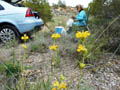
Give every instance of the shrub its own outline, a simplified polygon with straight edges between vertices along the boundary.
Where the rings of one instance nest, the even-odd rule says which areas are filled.
[[[37,41],[39,42],[35,42],[31,45],[30,49],[31,47],[31,52],[38,52],[42,53],[46,52],[48,48],[46,44],[43,42]]]
[[[104,18],[98,19],[100,18],[91,18],[93,19],[89,20],[90,24],[89,25],[91,29],[92,27],[91,31],[92,29],[92,32],[98,32],[98,36],[102,33],[103,33],[99,39],[99,41],[104,41],[105,43],[103,46],[104,49],[108,51],[113,52],[118,48],[120,39],[119,38],[120,32],[119,28],[120,28],[119,24],[120,22],[118,18],[115,22],[114,20],[116,19],[110,19]],[[120,49],[118,49],[116,53],[119,54],[120,53]],[[108,27],[109,25],[109,29]]]
[[[44,21],[45,23],[51,20],[52,16],[51,9],[48,2],[45,0],[31,0],[33,1],[28,1],[24,2],[24,5],[30,8],[35,11],[39,12],[40,16]]]
[[[19,62],[18,61],[14,63],[10,61],[5,61],[7,62],[3,62],[5,63],[0,66],[1,71],[6,73],[6,77],[7,75],[9,77],[14,75],[15,76],[20,75],[21,70],[21,66]]]
[[[66,2],[64,1],[59,0],[58,2],[58,6],[64,8],[66,8]]]
[[[76,47],[77,48],[75,44],[76,43],[77,43],[75,39],[74,38],[75,34],[74,36],[74,33],[71,33],[71,34],[64,36],[60,39],[58,43],[59,43],[59,46],[60,50],[59,48],[60,52],[59,50],[61,56],[66,57],[66,56],[70,56],[71,58],[74,57],[75,57],[76,53],[75,55],[76,51]]]
[[[54,9],[58,9],[59,6],[57,4],[53,4],[53,7]]]
[[[50,34],[46,32],[42,32],[40,33],[36,33],[34,38],[35,38],[34,44],[33,41],[30,46],[29,47],[29,48],[31,52],[35,52],[44,53],[48,51],[49,44],[50,40],[49,40],[48,36],[50,36]]]

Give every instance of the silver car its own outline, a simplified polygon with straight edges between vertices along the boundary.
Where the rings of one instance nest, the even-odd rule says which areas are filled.
[[[4,1],[0,0],[0,39],[2,42],[6,42],[12,40],[16,38],[19,38],[21,34],[32,31],[33,30],[35,30],[35,28],[41,28],[44,24],[43,20],[40,18],[36,18],[34,14],[30,8],[24,7],[18,7],[10,4]]]

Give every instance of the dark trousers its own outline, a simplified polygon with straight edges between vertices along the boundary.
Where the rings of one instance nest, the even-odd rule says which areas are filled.
[[[69,30],[68,28],[67,32],[69,35],[72,31],[72,27],[69,27]]]

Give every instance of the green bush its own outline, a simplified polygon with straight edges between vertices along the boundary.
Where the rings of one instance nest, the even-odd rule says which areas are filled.
[[[52,17],[51,8],[49,5],[49,3],[45,0],[34,0],[30,1],[27,1],[23,3],[24,5],[30,8],[35,11],[39,12],[40,16],[44,21],[45,23],[51,20]]]
[[[64,8],[66,8],[66,2],[64,1],[59,0],[58,2],[58,6]]]
[[[4,63],[0,65],[0,69],[1,71],[6,73],[6,76],[9,76],[7,77],[15,75],[16,77],[16,75],[20,75],[21,70],[21,66],[19,62],[16,62],[14,63],[10,61],[8,61],[4,62]]]
[[[112,1],[104,0],[92,0],[94,1],[89,4],[89,5],[91,8],[90,13],[91,11],[91,14],[98,18],[110,18],[111,19],[119,15],[120,11],[119,8],[120,4],[120,0],[110,0]]]
[[[101,38],[100,36],[99,41],[103,41],[107,42],[103,45],[103,49],[107,50],[108,51],[113,52],[118,48],[120,40],[119,35],[120,35],[120,31],[119,28],[120,28],[119,24],[120,22],[118,18],[115,22],[112,21],[116,19],[111,19],[103,18],[99,19],[101,18],[91,18],[93,19],[89,20],[89,25],[91,29],[92,27],[91,31],[94,32],[98,32],[98,37],[102,32]],[[120,54],[120,49],[117,49],[119,50],[115,53]],[[109,29],[108,27],[109,25]]]
[[[54,9],[58,9],[59,6],[57,4],[53,4],[53,7]]]

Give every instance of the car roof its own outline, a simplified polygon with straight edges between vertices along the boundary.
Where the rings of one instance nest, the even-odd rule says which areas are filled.
[[[1,4],[4,8],[8,9],[6,8],[13,8],[14,6],[2,0],[0,0],[0,6]]]

